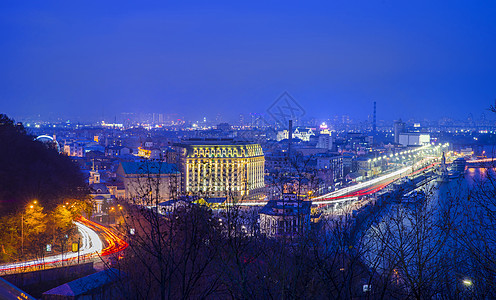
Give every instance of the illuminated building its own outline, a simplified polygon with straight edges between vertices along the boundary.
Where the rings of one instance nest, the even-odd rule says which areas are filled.
[[[264,166],[265,160],[262,148],[259,144],[248,142],[237,142],[232,139],[197,139],[193,140],[189,140],[183,143],[175,145],[178,153],[178,162],[183,175],[182,182],[183,189],[186,193],[196,195],[208,197],[224,197],[239,199],[257,199],[261,197],[264,186]]]
[[[148,148],[138,147],[138,156],[141,157],[149,159],[161,159],[161,150],[157,148]]]
[[[310,128],[296,128],[293,133],[292,136],[294,138],[299,139],[303,141],[309,141],[311,136],[315,136],[315,135],[314,131]],[[284,131],[279,131],[277,134],[277,141],[280,141],[285,139],[289,139],[289,131],[287,130],[282,130]]]
[[[100,182],[100,175],[98,171],[92,170],[90,173],[89,181],[90,195],[92,198],[94,209],[94,213],[99,216],[102,212],[102,207],[105,201],[110,201],[112,198],[110,193],[106,185]]]
[[[84,157],[86,152],[85,149],[85,143],[83,142],[72,142],[74,143],[66,144],[64,146],[63,151],[66,155],[71,156],[80,157]]]
[[[403,145],[404,146],[422,146],[430,144],[430,136],[429,134],[417,133],[400,133],[399,136],[399,144]]]
[[[141,157],[149,159],[162,159],[162,152],[159,148],[155,147],[150,137],[148,137],[145,142],[144,146],[138,147],[138,156]]]

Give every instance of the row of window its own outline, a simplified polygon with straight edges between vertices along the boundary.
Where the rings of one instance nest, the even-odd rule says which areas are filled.
[[[207,149],[200,148],[199,150],[195,148],[193,152],[194,156],[202,156],[200,157],[206,156],[211,157],[216,156],[214,157],[223,156],[238,156],[238,151],[235,147],[234,149],[230,148],[227,149],[223,148],[222,150],[218,148],[217,149],[213,149],[205,148]],[[243,149],[240,151],[242,156],[246,155],[245,154],[245,150]]]

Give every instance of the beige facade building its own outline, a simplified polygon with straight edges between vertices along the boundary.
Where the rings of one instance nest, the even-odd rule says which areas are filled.
[[[181,191],[180,187],[181,175],[177,169],[176,165],[162,162],[143,161],[145,162],[121,162],[116,173],[118,181],[123,182],[125,190],[125,195],[128,200],[144,205],[154,205],[178,197]]]
[[[183,175],[182,182],[183,189],[187,194],[196,195],[204,197],[226,197],[230,199],[236,200],[259,199],[263,197],[264,181],[264,170],[265,160],[262,148],[259,144],[247,142],[237,142],[232,139],[194,139],[175,145],[176,151],[178,151],[178,163]]]

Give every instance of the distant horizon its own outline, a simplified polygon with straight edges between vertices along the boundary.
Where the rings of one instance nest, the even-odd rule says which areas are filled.
[[[200,121],[205,117],[210,121],[217,118],[219,115],[227,122],[239,119],[240,115],[248,116],[253,114],[258,115],[269,115],[266,107],[263,110],[257,111],[233,113],[207,113],[203,114],[199,113],[177,112],[145,111],[115,111],[113,112],[104,110],[91,115],[72,113],[65,113],[45,111],[40,113],[12,112],[2,112],[17,119],[35,119],[39,115],[41,119],[52,120],[59,118],[63,120],[75,120],[81,122],[90,122],[111,121],[115,118],[120,119],[125,114],[147,115],[152,114],[175,115],[179,118],[191,121]],[[392,122],[399,119],[408,120],[425,121],[423,120],[434,121],[446,118],[454,120],[466,120],[471,116],[475,119],[480,119],[483,114],[487,120],[496,119],[496,114],[489,109],[493,103],[489,103],[482,111],[466,112],[465,115],[454,115],[444,114],[437,116],[415,116],[407,112],[388,112],[389,117],[384,117],[380,102],[377,101],[377,120]],[[363,107],[361,115],[354,115],[350,106],[350,112],[336,113],[330,113],[325,117],[326,113],[322,110],[319,111],[319,117],[310,114],[314,109],[306,107],[307,112],[304,117],[306,119],[313,119],[322,120],[331,119],[337,116],[347,116],[355,122],[360,122],[367,121],[373,114],[373,100],[369,104],[370,107]],[[364,109],[369,108],[369,112]]]
[[[252,114],[255,121],[258,116],[270,122],[275,122],[267,112],[253,113],[242,113],[231,115],[221,115],[219,120],[219,115],[207,116],[199,118],[189,118],[177,113],[162,113],[158,112],[154,113],[142,112],[121,112],[113,114],[109,113],[103,117],[95,116],[87,118],[85,117],[66,117],[55,114],[23,115],[15,115],[1,112],[18,122],[66,122],[86,124],[103,122],[108,123],[125,123],[124,115],[133,113],[136,118],[145,118],[149,117],[150,121],[153,113],[157,119],[160,113],[165,119],[161,122],[157,120],[149,123],[167,123],[173,120],[180,120],[190,123],[203,123],[203,118],[206,117],[207,124],[216,125],[222,123],[239,124],[241,115],[248,119]],[[465,118],[456,118],[445,116],[437,118],[407,118],[400,115],[394,118],[387,119],[377,117],[377,124],[384,123],[392,123],[400,119],[404,122],[417,123],[428,122],[430,123],[444,120],[461,121],[466,122],[470,117],[476,122],[481,121],[483,113],[486,121],[496,122],[496,114],[488,110],[486,110],[477,115],[468,113]],[[314,120],[316,126],[321,122],[332,122],[335,117],[339,118],[348,117],[353,124],[366,123],[371,123],[372,114],[363,119],[354,118],[348,114],[342,114],[340,115],[331,115],[326,118],[318,118],[306,115],[302,119],[304,123]],[[140,122],[145,123],[147,122],[134,119],[130,123]],[[251,123],[249,120],[245,120],[245,124]]]

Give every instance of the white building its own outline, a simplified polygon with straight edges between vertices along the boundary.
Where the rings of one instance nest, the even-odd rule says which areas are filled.
[[[75,142],[68,144],[64,145],[64,146],[63,150],[66,155],[71,156],[80,157],[84,157],[86,153],[85,149],[86,147],[86,143],[82,142]]]
[[[315,135],[314,131],[310,128],[296,128],[293,133],[291,137],[299,139],[303,141],[309,141],[311,136],[315,136]],[[288,130],[284,130],[282,131],[278,131],[277,136],[277,141],[280,141],[285,139],[289,139],[289,132]]]
[[[420,133],[400,133],[399,136],[399,144],[403,145],[404,146],[421,146],[425,145],[430,144],[430,134]]]

